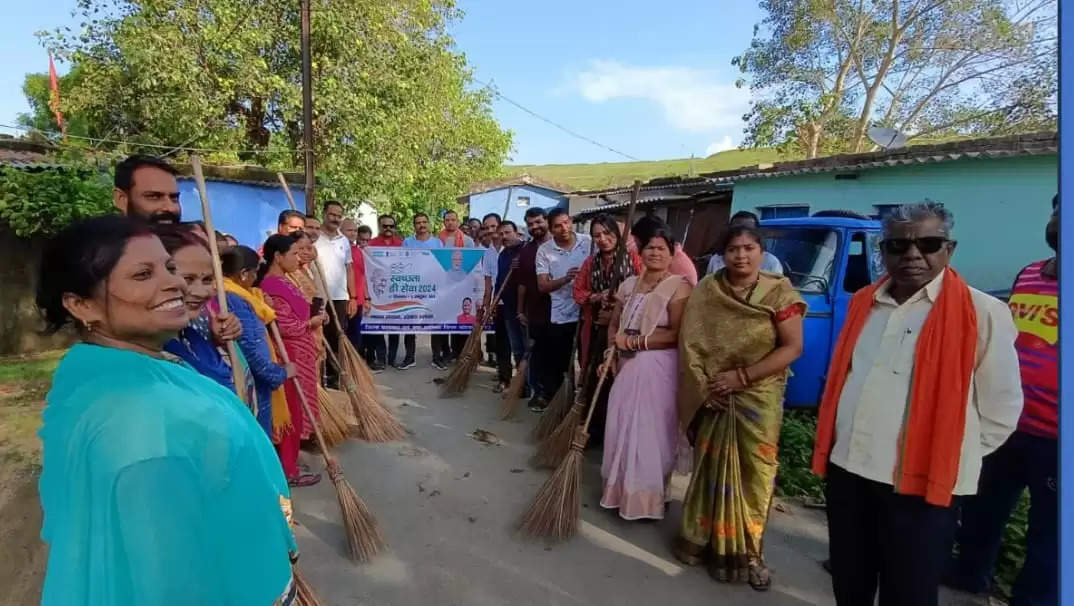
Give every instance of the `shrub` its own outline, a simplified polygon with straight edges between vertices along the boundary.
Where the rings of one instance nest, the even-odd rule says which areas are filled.
[[[5,223],[20,237],[52,235],[75,221],[112,212],[112,187],[106,174],[92,168],[75,166],[71,168],[22,170],[10,167],[0,168],[0,219]]]

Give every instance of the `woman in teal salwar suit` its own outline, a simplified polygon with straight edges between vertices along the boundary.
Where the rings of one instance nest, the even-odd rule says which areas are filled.
[[[121,217],[102,217],[75,224],[54,238],[43,257],[37,302],[52,330],[73,323],[82,338],[59,363],[42,417],[43,469],[39,487],[44,515],[42,538],[50,547],[42,605],[149,606],[182,604],[270,606],[294,601],[292,562],[297,550],[285,511],[290,511],[288,487],[272,445],[259,425],[235,394],[163,352],[163,344],[187,324],[183,282],[159,239],[141,226]]]

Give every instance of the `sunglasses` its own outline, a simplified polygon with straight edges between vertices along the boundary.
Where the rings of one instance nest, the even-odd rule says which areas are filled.
[[[394,228],[396,224],[392,223],[390,224],[384,223],[380,224],[380,229],[385,229]]]
[[[929,236],[931,237],[913,238],[896,238],[883,240],[880,244],[883,251],[888,254],[895,255],[900,255],[905,254],[913,245],[921,254],[932,254],[938,252],[946,244],[951,240],[941,236]]]

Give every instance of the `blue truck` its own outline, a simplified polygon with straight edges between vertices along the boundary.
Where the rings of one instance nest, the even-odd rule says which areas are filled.
[[[804,353],[791,367],[793,374],[787,386],[785,406],[789,408],[817,407],[821,399],[831,354],[845,319],[850,299],[855,292],[879,278],[885,272],[878,245],[883,236],[880,221],[838,212],[820,212],[811,217],[764,220],[760,223],[767,250],[780,259],[786,276],[800,292],[808,305],[808,311],[804,321]]]

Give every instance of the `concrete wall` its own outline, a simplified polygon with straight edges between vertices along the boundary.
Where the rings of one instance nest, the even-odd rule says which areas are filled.
[[[266,238],[266,231],[276,232],[279,213],[290,208],[286,196],[280,187],[209,180],[206,185],[215,227],[219,231],[234,235],[240,243],[256,250],[261,246]],[[181,177],[178,182],[180,190],[184,221],[202,220],[201,202],[194,179]],[[299,210],[304,211],[305,200],[302,188],[292,186],[292,192]]]
[[[497,213],[503,218],[507,207],[506,218],[511,220],[524,229],[524,214],[529,207],[538,207],[549,209],[558,206],[566,206],[566,196],[558,192],[531,185],[516,185],[497,189],[475,194],[469,195],[469,216],[480,218],[489,213]],[[519,198],[529,198],[529,206],[519,206],[518,202]],[[508,206],[508,195],[510,195],[510,201]]]
[[[733,198],[733,211],[746,210],[757,212],[759,207],[770,205],[808,204],[811,213],[823,210],[849,210],[868,215],[877,215],[876,205],[898,204],[929,199],[943,203],[955,216],[954,236],[959,242],[953,264],[973,286],[983,290],[1007,290],[1021,267],[1052,254],[1044,242],[1043,231],[1051,212],[1051,201],[1058,188],[1058,163],[1055,155],[997,159],[971,159],[935,164],[874,169],[859,171],[857,179],[836,179],[834,173],[745,180],[735,183]]]

